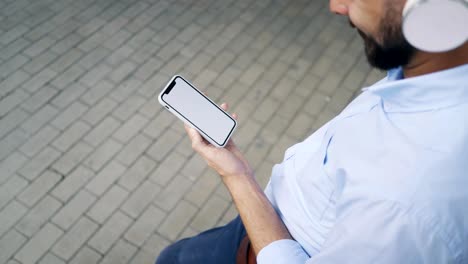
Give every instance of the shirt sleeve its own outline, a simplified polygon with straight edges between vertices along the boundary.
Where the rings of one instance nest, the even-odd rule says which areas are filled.
[[[279,240],[271,243],[260,251],[257,257],[257,264],[265,264],[267,263],[272,264],[285,264],[304,263],[310,258],[302,248],[299,243],[293,240],[287,239],[283,240]]]
[[[336,224],[330,232],[328,238],[318,254],[309,257],[299,244],[292,240],[280,240],[272,243],[260,251],[256,259],[259,264],[278,264],[282,263],[297,264],[317,264],[358,263],[364,264],[371,263],[387,264],[402,263],[426,264],[447,263],[456,263],[454,253],[448,246],[447,242],[441,236],[441,231],[434,219],[422,217],[404,208],[393,202],[374,202],[358,208],[353,208],[352,212],[338,220]]]

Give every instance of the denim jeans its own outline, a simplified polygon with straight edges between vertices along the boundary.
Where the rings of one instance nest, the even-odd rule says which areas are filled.
[[[240,217],[237,217],[227,225],[209,230],[190,238],[183,239],[171,245],[164,249],[156,260],[156,264],[235,264],[237,251],[241,241],[246,233]]]

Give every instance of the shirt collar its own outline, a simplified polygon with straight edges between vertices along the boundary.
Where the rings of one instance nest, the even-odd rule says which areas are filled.
[[[363,89],[379,96],[383,99],[385,112],[408,112],[429,111],[448,107],[464,103],[468,103],[468,63],[464,65],[449,69],[411,78],[403,79],[403,71],[401,67],[389,71],[386,78],[370,87]]]

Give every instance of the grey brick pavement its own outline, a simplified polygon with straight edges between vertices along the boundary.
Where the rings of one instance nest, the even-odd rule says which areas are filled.
[[[381,78],[382,73],[370,69],[363,56],[361,39],[348,27],[346,19],[329,14],[327,1],[217,0],[181,1],[177,0],[0,0],[0,263],[80,263],[152,263],[161,250],[172,241],[227,222],[236,215],[235,207],[220,180],[191,149],[180,122],[160,107],[155,97],[172,74],[181,73],[218,102],[227,101],[240,117],[235,139],[253,165],[260,184],[266,185],[273,165],[281,160],[286,148],[303,139],[342,110],[361,88]]]

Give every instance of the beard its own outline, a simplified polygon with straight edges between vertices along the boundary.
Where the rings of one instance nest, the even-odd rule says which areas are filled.
[[[366,57],[370,65],[381,70],[388,70],[400,66],[404,66],[408,64],[412,58],[416,50],[405,38],[402,31],[401,19],[399,19],[398,12],[392,8],[390,8],[383,19],[382,19],[378,28],[378,34],[380,34],[380,41],[373,37],[365,34],[365,33],[358,29],[358,31],[364,41],[365,51]]]

